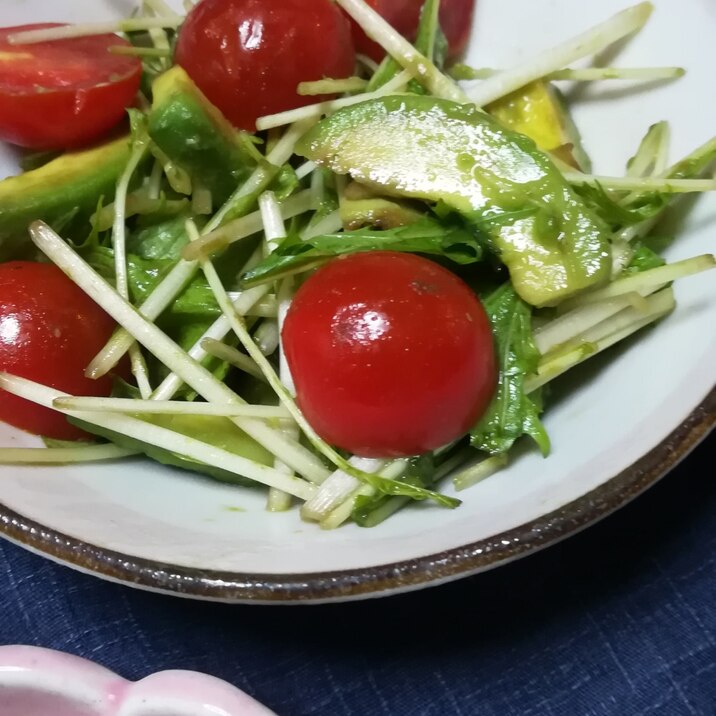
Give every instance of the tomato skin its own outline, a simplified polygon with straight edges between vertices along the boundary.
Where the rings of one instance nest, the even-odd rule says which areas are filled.
[[[448,41],[449,55],[452,59],[461,54],[465,49],[470,33],[475,4],[475,0],[442,0],[440,10],[440,21],[442,29]],[[366,0],[366,2],[394,27],[399,33],[411,41],[415,39],[417,31],[423,0]],[[386,53],[378,44],[369,39],[358,25],[351,20],[354,42],[358,53],[365,54],[380,63]]]
[[[110,337],[116,325],[110,317],[54,265],[23,261],[0,263],[0,370],[41,383],[75,395],[109,396],[112,387],[110,375],[93,381],[84,376],[84,369]],[[0,420],[35,434],[62,440],[75,440],[88,437],[85,433],[70,424],[62,414],[0,390]]]
[[[282,333],[283,347],[296,387],[298,404],[315,430],[328,442],[365,457],[400,457],[420,454],[440,447],[467,433],[489,405],[497,379],[493,342],[489,321],[477,297],[461,279],[432,261],[414,255],[387,251],[374,251],[337,258],[318,270],[297,292],[286,318]]]
[[[188,15],[179,35],[175,58],[209,99],[238,128],[254,132],[256,119],[261,116],[313,103],[322,98],[297,95],[296,89],[300,82],[320,79],[324,77],[339,78],[353,74],[355,58],[349,21],[331,0],[201,0]]]
[[[0,105],[0,139],[25,147],[36,149],[66,149],[88,144],[104,136],[124,118],[126,107],[133,105],[141,81],[142,63],[136,58],[109,54],[108,47],[112,45],[130,45],[126,40],[112,34],[26,45],[9,45],[7,36],[20,31],[58,26],[46,23],[0,29]]]

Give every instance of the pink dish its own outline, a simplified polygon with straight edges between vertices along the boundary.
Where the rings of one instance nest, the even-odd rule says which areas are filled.
[[[272,716],[273,712],[225,681],[193,671],[166,671],[153,674],[137,682],[127,681],[113,672],[90,661],[60,652],[29,646],[2,646],[0,650],[0,715],[5,716],[130,716]]]

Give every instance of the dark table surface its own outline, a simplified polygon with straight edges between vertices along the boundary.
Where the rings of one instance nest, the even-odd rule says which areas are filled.
[[[716,433],[657,486],[618,513],[560,545],[496,571],[426,591],[369,602],[309,607],[231,606],[188,601],[136,591],[73,572],[0,540],[0,644],[23,643],[59,649],[90,658],[134,680],[156,670],[179,668],[204,671],[232,682],[284,716],[365,714],[380,716],[475,715],[484,716],[715,716],[716,707]]]

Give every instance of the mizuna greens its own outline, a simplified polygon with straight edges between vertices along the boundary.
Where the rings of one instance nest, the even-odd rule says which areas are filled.
[[[179,66],[173,66],[171,50],[183,18],[156,1],[143,3],[143,14],[120,23],[41,30],[14,38],[21,43],[108,32],[124,32],[144,66],[143,99],[130,113],[130,134],[96,148],[62,155],[33,154],[26,174],[0,182],[0,254],[4,260],[38,252],[58,266],[121,326],[86,370],[94,378],[108,374],[129,354],[132,379],[116,380],[113,398],[78,397],[7,373],[0,374],[2,389],[60,412],[106,443],[30,450],[0,449],[0,462],[74,462],[118,458],[140,452],[157,461],[244,487],[268,487],[267,509],[281,511],[300,501],[302,517],[332,529],[352,518],[359,526],[374,526],[416,499],[454,509],[461,501],[439,491],[448,474],[460,491],[505,467],[516,444],[528,437],[546,457],[551,443],[540,417],[550,400],[544,386],[575,366],[666,316],[675,306],[671,282],[715,265],[711,254],[667,265],[655,240],[658,221],[683,193],[716,190],[706,172],[716,158],[716,137],[669,168],[669,130],[665,122],[652,125],[621,177],[595,177],[552,80],[673,79],[684,73],[678,68],[570,68],[571,63],[600,52],[645,25],[653,7],[640,4],[510,70],[446,66],[447,46],[438,21],[439,0],[425,0],[415,46],[399,35],[362,0],[336,1],[389,55],[378,67],[363,59],[353,77],[301,83],[300,94],[342,93],[342,97],[258,118],[256,133],[235,130]],[[460,276],[479,294],[490,322],[498,365],[498,385],[488,409],[466,435],[429,454],[391,460],[348,455],[322,440],[297,407],[281,341],[283,323],[297,287],[317,268],[336,257],[379,249],[428,256]],[[49,183],[67,186],[49,200]],[[91,178],[73,185],[73,176]]]

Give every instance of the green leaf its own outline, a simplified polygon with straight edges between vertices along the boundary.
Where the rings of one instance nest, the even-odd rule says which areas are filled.
[[[407,226],[383,231],[364,229],[321,236],[305,241],[290,237],[269,257],[242,276],[241,285],[247,287],[271,280],[296,272],[301,268],[332,257],[371,250],[386,250],[428,254],[442,257],[459,264],[467,264],[481,261],[483,254],[480,233],[458,224],[446,225],[430,219],[425,219]]]
[[[453,509],[458,507],[462,501],[425,488],[410,481],[402,481],[384,478],[374,474],[365,473],[360,477],[361,481],[369,485],[384,496],[397,496],[409,498],[413,500],[420,501],[428,499],[441,506]]]
[[[356,496],[352,517],[353,521],[362,527],[372,527],[380,523],[387,516],[385,508],[388,502],[393,501],[393,495],[378,492],[372,496],[360,495]],[[405,484],[427,489],[434,485],[435,467],[434,457],[431,453],[411,459],[409,466],[405,473],[395,481]],[[408,497],[402,504],[408,504]]]
[[[508,451],[519,437],[529,434],[545,456],[550,452],[550,440],[539,418],[542,408],[540,392],[527,395],[525,391],[525,378],[536,371],[541,356],[535,345],[531,326],[532,310],[515,292],[509,281],[500,287],[484,301],[484,306],[490,320],[494,337],[499,369],[498,383],[494,397],[487,411],[471,432],[471,444],[476,448],[492,454],[499,454]]]
[[[178,260],[181,256],[181,251],[188,241],[185,226],[187,215],[180,215],[130,232],[126,242],[126,249],[128,253],[146,260]]]
[[[650,200],[640,205],[636,205],[632,208],[627,208],[610,197],[608,193],[599,183],[593,185],[586,185],[575,187],[576,191],[594,211],[598,216],[615,230],[637,224],[656,214],[665,204],[669,195],[653,195]]]
[[[630,261],[626,268],[623,270],[622,275],[626,275],[638,273],[665,265],[666,261],[657,253],[643,243],[636,243],[634,247],[634,252]]]

